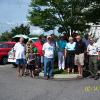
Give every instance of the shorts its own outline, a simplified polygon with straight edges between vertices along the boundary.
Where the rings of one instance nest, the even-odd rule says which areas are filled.
[[[19,65],[23,65],[27,64],[27,63],[26,59],[16,59],[16,64]]]
[[[80,53],[82,54],[75,54],[75,65],[82,65],[83,67],[84,63],[84,53]]]

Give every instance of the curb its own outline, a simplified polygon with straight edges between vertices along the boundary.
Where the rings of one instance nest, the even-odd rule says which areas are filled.
[[[54,79],[76,79],[77,78],[79,74],[55,74],[54,77]],[[40,77],[44,77],[44,73],[42,71],[39,75]]]

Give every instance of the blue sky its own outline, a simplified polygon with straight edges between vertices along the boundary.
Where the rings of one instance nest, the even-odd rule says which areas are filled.
[[[0,0],[0,33],[7,31],[10,31],[11,29],[12,28],[23,23],[26,24],[27,24],[27,18],[29,7],[31,0]],[[44,33],[43,30],[37,27],[35,27],[31,26],[30,30],[32,34],[39,34]],[[44,34],[50,34],[54,32],[52,31],[50,31]]]
[[[26,17],[28,14],[29,5],[31,0],[0,0],[0,32],[4,31],[9,30],[9,28],[17,25],[22,23],[26,23],[27,22],[27,18]]]

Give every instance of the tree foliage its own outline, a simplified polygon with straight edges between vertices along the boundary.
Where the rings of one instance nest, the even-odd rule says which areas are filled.
[[[30,33],[30,27],[29,26],[25,26],[22,24],[19,26],[17,26],[11,30],[11,32],[13,35],[14,36],[20,34],[29,35]]]
[[[30,9],[29,14],[28,18],[31,24],[37,26],[41,27],[42,28],[46,31],[52,30],[56,28],[54,27],[58,27],[59,28],[58,31],[61,32],[68,32],[68,31],[70,27],[73,32],[73,30],[75,31],[77,30],[82,32],[83,31],[90,26],[86,23],[92,22],[94,23],[99,22],[100,18],[99,15],[100,13],[97,12],[100,12],[100,0],[32,0],[31,5],[30,4],[31,10]]]
[[[7,32],[2,33],[0,41],[7,41],[12,39],[12,37],[14,37],[16,35],[20,34],[29,35],[30,33],[30,27],[28,26],[24,26],[22,23],[20,26],[16,26],[16,27],[11,29],[11,32],[5,31]]]

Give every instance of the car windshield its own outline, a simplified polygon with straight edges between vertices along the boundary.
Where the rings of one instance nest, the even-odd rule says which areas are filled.
[[[33,43],[38,41],[38,39],[32,39],[32,41]]]

